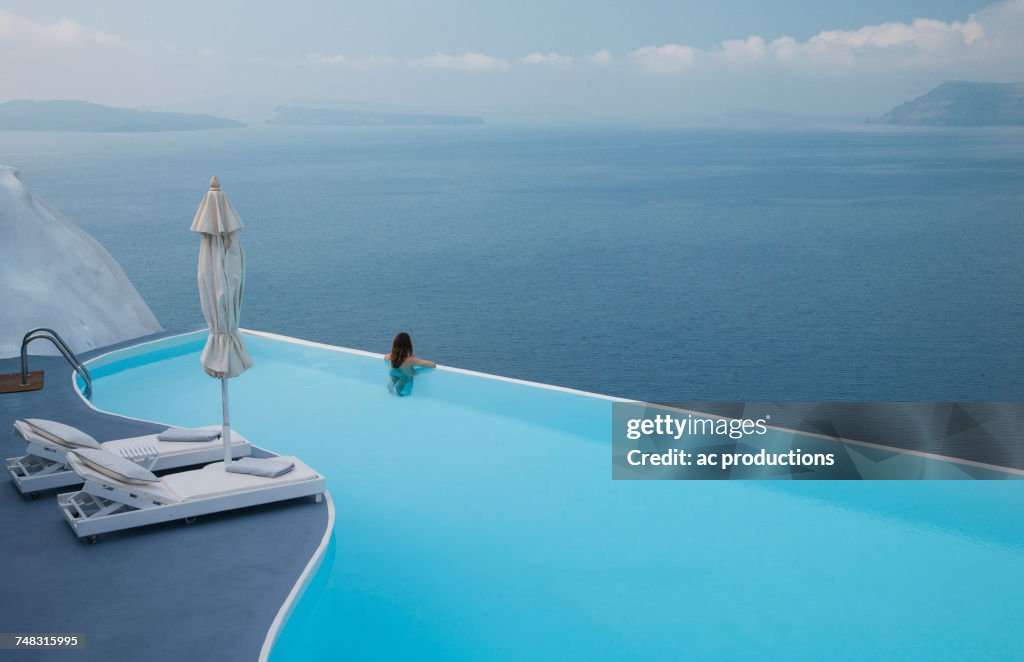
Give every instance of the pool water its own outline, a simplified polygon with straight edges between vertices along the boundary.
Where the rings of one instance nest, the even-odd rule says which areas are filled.
[[[1019,608],[1024,582],[1024,486],[1017,481],[821,482],[611,481],[611,400],[447,370],[421,372],[410,398],[387,395],[387,365],[376,356],[247,335],[256,367],[230,383],[233,426],[260,446],[300,457],[326,476],[336,509],[335,527],[325,560],[287,622],[271,653],[272,661],[355,659],[658,659],[747,657],[801,659],[921,658],[925,659],[1012,658],[1020,655]],[[205,332],[139,346],[92,362],[95,406],[116,413],[188,427],[216,423],[220,416],[219,383],[203,374],[198,358]]]

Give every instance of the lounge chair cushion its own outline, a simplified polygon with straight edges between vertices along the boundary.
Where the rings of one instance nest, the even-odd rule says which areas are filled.
[[[168,474],[161,478],[163,486],[180,501],[191,501],[205,498],[218,497],[261,489],[272,486],[301,482],[320,478],[319,474],[293,456],[282,456],[275,459],[293,463],[294,469],[276,478],[269,478],[225,471],[225,466],[222,461],[208,465],[202,469]]]
[[[154,449],[159,457],[169,457],[194,453],[204,451],[223,449],[223,444],[220,438],[205,442],[169,442],[157,440],[156,435],[138,437],[114,440],[101,443],[103,449],[114,454],[126,457],[131,457],[136,453],[132,451],[141,447]],[[235,456],[248,455],[250,451],[246,446],[251,446],[248,440],[233,431],[231,440]],[[223,453],[216,453],[217,458]]]
[[[293,461],[276,458],[259,458],[247,457],[234,461],[225,467],[226,471],[234,473],[239,473],[272,478],[278,477],[293,470],[295,466]]]
[[[88,466],[100,473],[123,482],[135,484],[145,484],[159,482],[159,478],[149,470],[127,459],[99,449],[79,449],[74,452],[75,456]]]
[[[70,448],[101,449],[100,444],[93,437],[82,431],[71,426],[50,420],[33,418],[25,419],[31,430],[40,436],[54,443]]]
[[[168,442],[207,442],[221,437],[221,430],[214,428],[201,428],[193,429],[169,428],[157,435],[157,440]]]

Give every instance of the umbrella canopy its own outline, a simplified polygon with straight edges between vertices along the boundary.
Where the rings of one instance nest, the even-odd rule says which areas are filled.
[[[238,331],[239,314],[244,289],[245,271],[244,253],[237,233],[244,225],[225,194],[221,191],[218,179],[214,176],[192,223],[191,230],[201,234],[198,268],[198,280],[202,311],[211,332],[201,356],[201,362],[207,374],[222,379],[223,437],[226,464],[231,461],[227,379],[238,376],[253,365],[252,359]]]

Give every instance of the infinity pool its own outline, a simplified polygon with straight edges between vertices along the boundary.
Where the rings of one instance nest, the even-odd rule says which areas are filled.
[[[912,658],[928,659],[1009,658],[1020,656],[1019,613],[1024,580],[1024,486],[1018,482],[755,482],[611,481],[611,400],[444,369],[422,373],[409,399],[388,396],[385,364],[378,356],[247,334],[256,367],[230,383],[234,427],[258,444],[278,452],[298,455],[327,477],[336,512],[335,529],[324,560],[271,650],[274,662],[347,659],[657,659],[754,657],[795,659]],[[219,385],[200,368],[198,356],[207,334],[198,332],[124,350],[92,362],[95,407],[129,416],[189,427],[220,422]]]

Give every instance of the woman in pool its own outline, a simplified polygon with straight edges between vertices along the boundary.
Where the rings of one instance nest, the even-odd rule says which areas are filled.
[[[389,373],[390,381],[388,385],[389,392],[401,396],[411,395],[414,373],[414,367],[436,368],[436,363],[418,358],[413,354],[413,347],[410,335],[405,332],[400,332],[394,338],[391,352],[384,357],[391,367]]]

